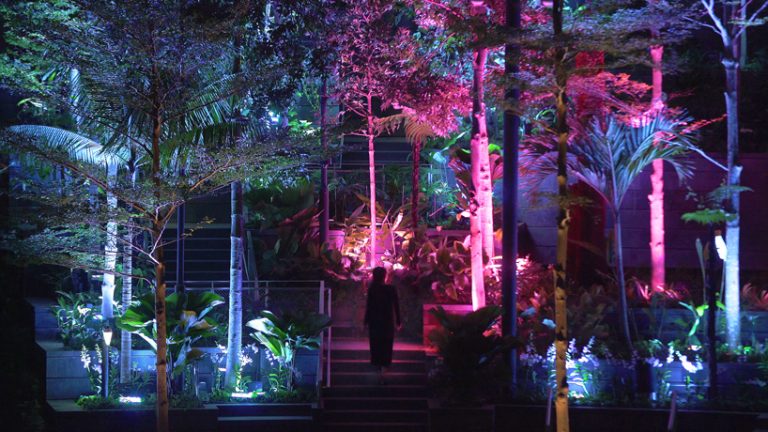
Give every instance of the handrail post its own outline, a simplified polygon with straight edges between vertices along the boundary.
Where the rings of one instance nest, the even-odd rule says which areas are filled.
[[[332,343],[332,324],[327,328],[328,336],[326,354],[326,384],[329,388],[331,385],[331,365]],[[327,306],[328,315],[332,322],[332,288],[328,286],[327,291],[328,295]]]
[[[676,429],[676,416],[677,406],[676,402],[677,396],[677,392],[672,391],[670,405],[670,412],[667,427],[667,432],[674,432]]]
[[[323,330],[320,333],[320,347],[317,368],[317,374],[316,379],[318,383],[322,384],[324,367],[323,366],[323,352],[325,345],[325,336]],[[324,281],[320,281],[318,292],[318,313],[323,314],[325,310]]]

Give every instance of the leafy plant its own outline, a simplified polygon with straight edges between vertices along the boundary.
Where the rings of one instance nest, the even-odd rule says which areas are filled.
[[[191,292],[182,294],[174,293],[166,297],[167,319],[167,341],[172,374],[179,374],[186,365],[201,358],[204,354],[201,350],[191,347],[194,343],[205,337],[213,336],[218,323],[208,315],[215,307],[224,304],[224,298],[212,292],[197,293]],[[120,329],[139,335],[143,339],[156,351],[157,330],[155,322],[154,303],[154,294],[150,293],[141,297],[132,304],[116,322]]]
[[[438,391],[444,402],[450,403],[469,404],[478,403],[492,394],[491,390],[498,387],[500,377],[503,373],[494,360],[508,351],[516,344],[516,340],[508,336],[501,336],[493,330],[503,311],[499,306],[486,306],[463,316],[450,314],[441,307],[429,311],[438,320],[440,327],[432,331],[428,337],[435,346],[442,361],[435,376],[438,387]]]
[[[101,331],[104,325],[99,309],[100,299],[92,293],[68,293],[61,291],[57,291],[58,296],[57,305],[52,306],[51,310],[56,318],[61,337],[65,346],[78,350],[83,346],[90,350],[94,350],[101,339]]]
[[[299,349],[305,349],[314,350],[319,348],[320,339],[319,334],[332,323],[329,316],[301,311],[291,313],[286,311],[281,318],[269,311],[261,311],[261,317],[250,321],[245,325],[257,331],[252,336],[267,349],[277,363],[277,368],[269,374],[270,392],[294,391],[294,378],[296,374],[295,361],[296,354]]]
[[[82,408],[86,410],[113,409],[120,408],[121,406],[117,399],[113,397],[105,398],[100,395],[88,395],[86,396],[82,396],[77,399],[76,404]]]

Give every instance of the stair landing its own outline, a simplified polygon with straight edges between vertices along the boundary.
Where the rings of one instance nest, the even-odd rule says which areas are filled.
[[[332,386],[323,389],[321,400],[323,411],[321,422],[323,431],[332,432],[426,432],[428,413],[426,359],[423,347],[419,341],[409,340],[396,340],[393,353],[393,363],[385,375],[385,384],[379,384],[377,369],[369,363],[369,344],[367,338],[349,337],[333,339],[331,358]],[[349,329],[339,329],[339,334],[350,334]]]

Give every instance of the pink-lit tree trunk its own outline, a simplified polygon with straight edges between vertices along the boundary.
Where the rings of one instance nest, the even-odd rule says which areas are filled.
[[[376,193],[375,158],[375,145],[374,147],[375,132],[372,99],[371,93],[369,92],[366,99],[368,113],[367,118],[368,159],[369,165],[370,223],[370,238],[369,242],[370,248],[368,263],[371,268],[376,267],[377,263],[376,253],[377,241]]]
[[[663,174],[664,168],[662,159],[658,159],[652,162],[651,187],[651,193],[648,197],[650,205],[650,242],[651,264],[651,279],[650,284],[652,288],[662,288],[665,284],[665,232],[664,209],[664,179]],[[651,111],[656,114],[663,109],[664,103],[662,95],[662,88],[663,72],[662,68],[663,46],[655,45],[650,48],[650,53],[653,64],[652,77],[652,104]],[[658,36],[658,31],[653,31],[654,36]]]
[[[474,310],[485,306],[484,267],[483,253],[489,257],[493,257],[493,244],[492,197],[490,165],[489,161],[487,128],[485,112],[483,79],[487,57],[487,49],[482,47],[475,50],[473,65],[473,89],[471,153],[471,172],[473,187],[473,195],[470,206],[471,264],[472,272],[472,300]]]

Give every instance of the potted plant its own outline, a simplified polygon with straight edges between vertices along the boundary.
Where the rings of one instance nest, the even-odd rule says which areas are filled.
[[[431,310],[431,314],[438,320],[440,326],[430,332],[429,339],[436,346],[440,361],[431,376],[439,403],[431,403],[429,418],[431,430],[448,430],[460,424],[477,429],[491,429],[493,412],[490,406],[483,406],[494,394],[494,390],[500,391],[507,371],[497,359],[511,349],[516,342],[512,337],[499,335],[495,328],[503,310],[497,306],[488,306],[464,315],[449,314],[442,306]]]

